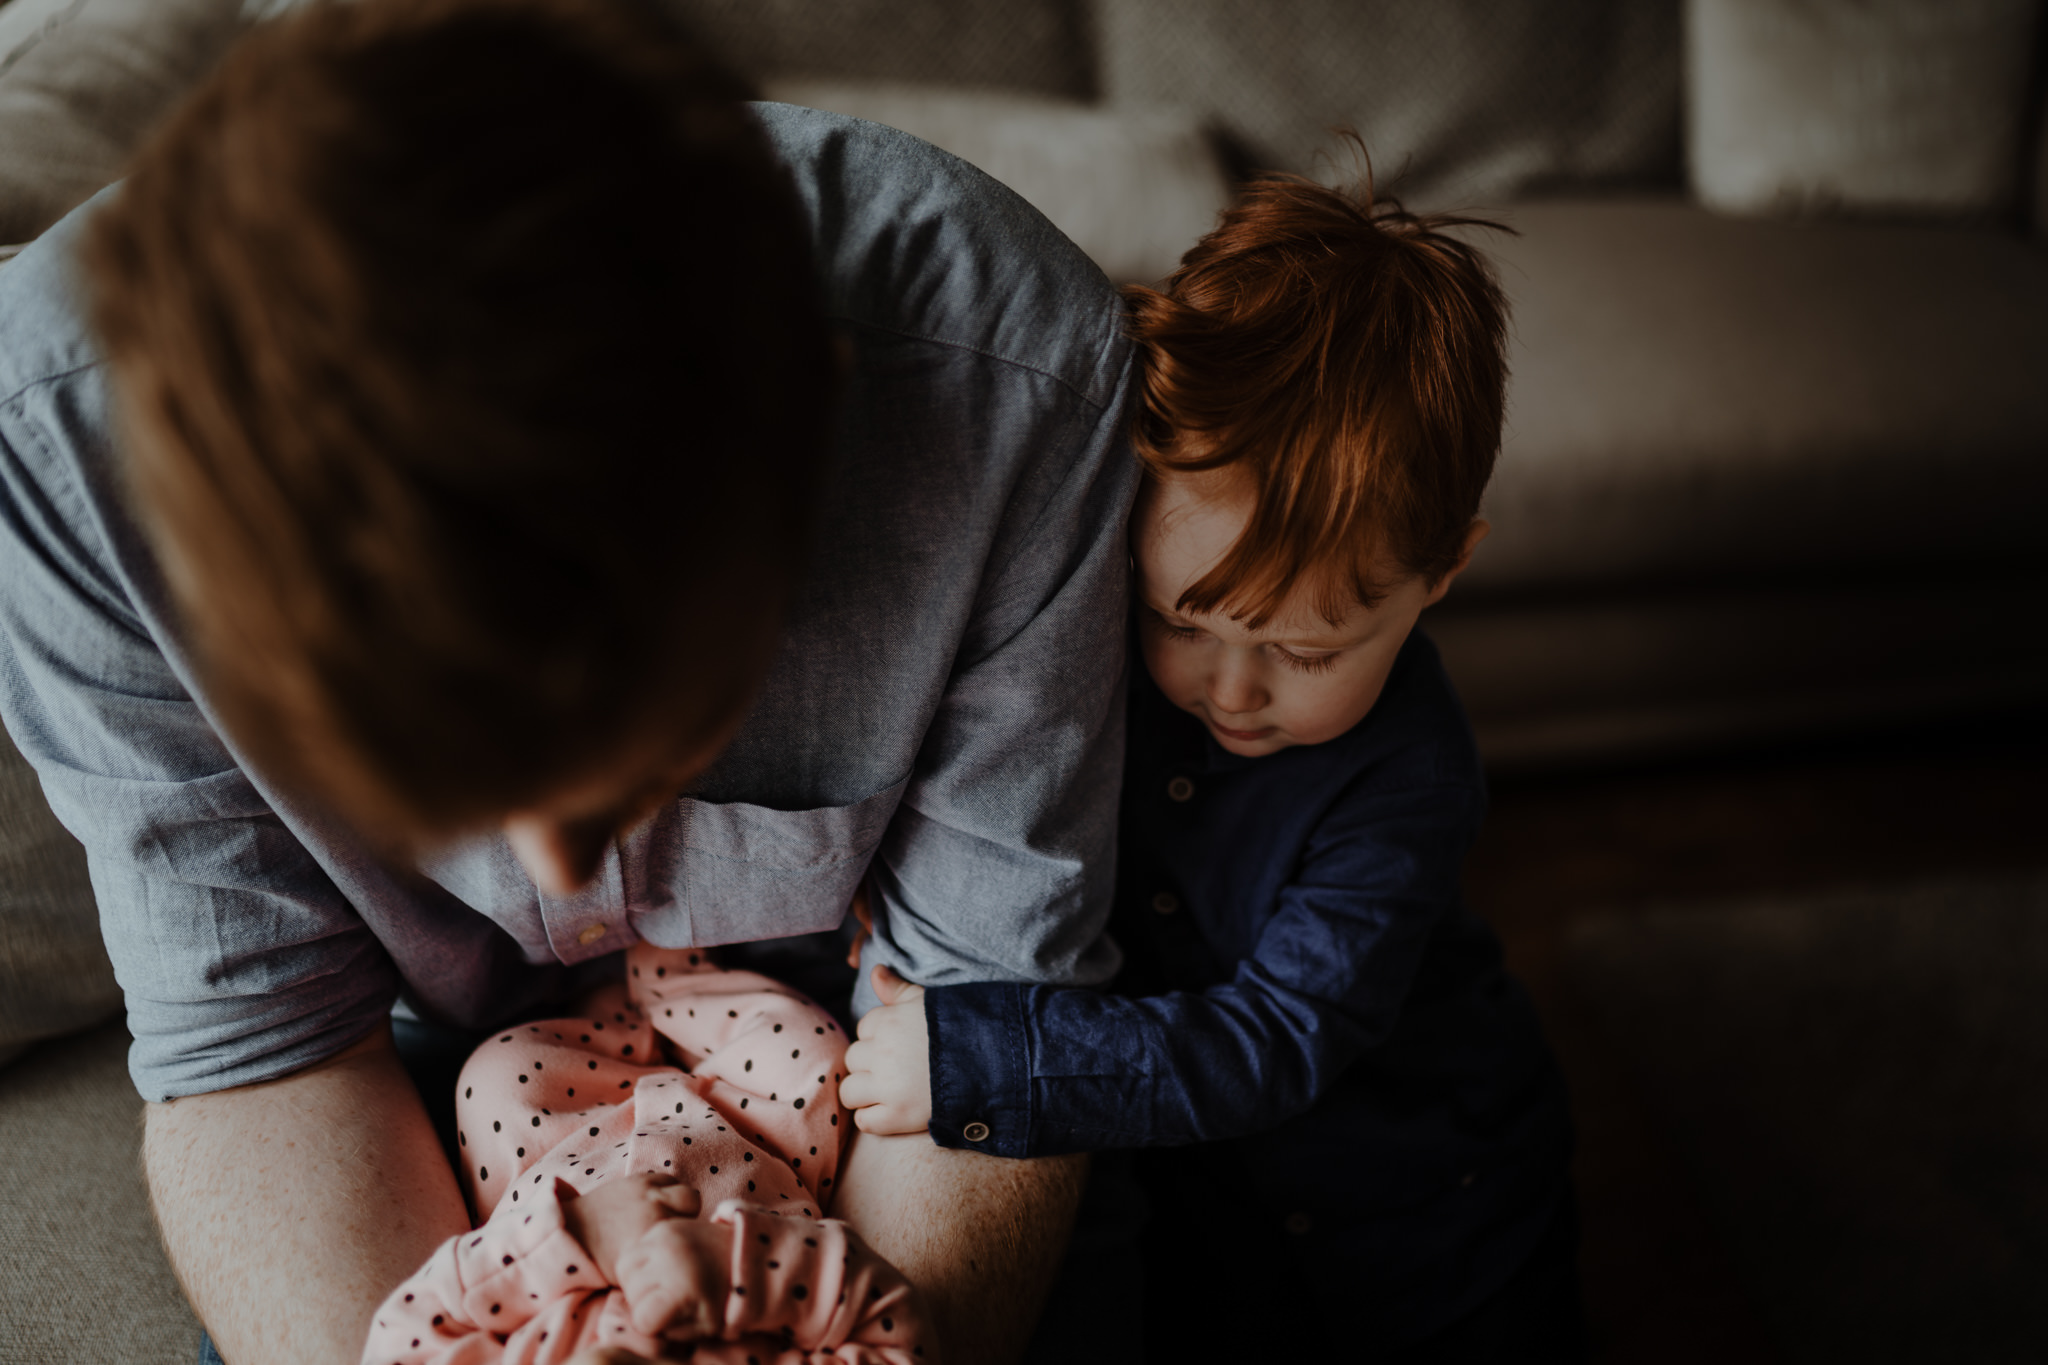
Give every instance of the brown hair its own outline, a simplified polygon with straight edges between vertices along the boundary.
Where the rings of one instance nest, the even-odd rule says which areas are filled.
[[[733,77],[649,6],[610,0],[328,0],[252,33],[142,153],[118,196],[96,216],[86,250],[97,324],[122,398],[131,477],[197,654],[205,699],[257,769],[320,795],[366,826],[400,834],[442,833],[523,808],[642,749],[680,756],[725,730],[757,685],[802,557],[835,374],[800,207]]]
[[[1500,226],[1464,216],[1415,216],[1365,186],[1349,194],[1301,178],[1275,175],[1256,179],[1159,289],[1125,288],[1141,359],[1142,408],[1132,438],[1141,459],[1155,477],[1226,468],[1241,476],[1253,502],[1246,528],[1224,558],[1184,594],[1176,608],[1203,613],[1234,606],[1233,616],[1258,629],[1278,611],[1298,584],[1310,584],[1316,609],[1334,623],[1357,601],[1372,606],[1384,595],[1386,559],[1433,584],[1457,565],[1499,446],[1505,396],[1505,299],[1481,254],[1447,229]]]

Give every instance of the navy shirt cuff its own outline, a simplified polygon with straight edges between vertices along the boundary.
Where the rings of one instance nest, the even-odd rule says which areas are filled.
[[[966,1148],[1004,1157],[1027,1157],[1032,1123],[1029,1042],[1025,1016],[1026,985],[1015,983],[979,983],[928,988],[924,997],[929,1044],[932,1112],[929,1135],[941,1147]]]

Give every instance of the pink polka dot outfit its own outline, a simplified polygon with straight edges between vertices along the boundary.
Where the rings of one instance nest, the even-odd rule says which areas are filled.
[[[645,1172],[671,1174],[699,1189],[707,1218],[733,1228],[725,1340],[697,1343],[689,1360],[720,1365],[935,1365],[936,1347],[912,1308],[908,1282],[825,1213],[851,1118],[836,1100],[847,1039],[826,1011],[760,974],[718,969],[704,953],[637,945],[627,952],[627,980],[592,997],[587,1016],[517,1026],[480,1045],[461,1073],[457,1112],[462,1182],[482,1224],[445,1244],[376,1311],[363,1365],[550,1365],[599,1344],[659,1357],[665,1344],[633,1330],[622,1293],[606,1283],[564,1224],[562,1202],[611,1178]]]

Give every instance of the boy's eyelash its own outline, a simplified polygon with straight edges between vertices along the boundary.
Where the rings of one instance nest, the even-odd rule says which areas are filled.
[[[1338,655],[1334,653],[1314,657],[1298,655],[1275,644],[1272,649],[1286,667],[1307,674],[1317,674],[1333,668]],[[1179,625],[1165,617],[1162,613],[1148,607],[1145,612],[1155,627],[1172,639],[1189,640],[1205,636],[1206,632],[1197,627]]]
[[[1205,633],[1198,628],[1176,624],[1155,609],[1146,606],[1145,613],[1156,627],[1174,638],[1187,639],[1194,638]]]
[[[1334,653],[1316,657],[1306,657],[1294,654],[1284,649],[1276,648],[1276,652],[1286,666],[1304,673],[1322,673],[1333,667],[1338,656]]]

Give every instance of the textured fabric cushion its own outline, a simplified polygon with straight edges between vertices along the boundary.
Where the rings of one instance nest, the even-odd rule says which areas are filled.
[[[2025,240],[1988,231],[1844,222],[1733,221],[1680,202],[1530,204],[1510,213],[1521,237],[1488,239],[1514,306],[1509,428],[1487,508],[1497,528],[1457,591],[1767,580],[1790,569],[1851,576],[1888,568],[1905,574],[2044,562],[2038,518],[2048,487],[2048,257]]]
[[[1693,186],[1703,202],[1728,212],[1763,213],[1842,209],[1884,212],[1991,216],[2014,206],[2031,112],[2030,88],[2040,7],[2035,0],[1718,0],[1692,0],[1688,10],[1688,140]]]
[[[986,86],[1078,98],[1094,93],[1086,0],[833,0],[667,0],[679,13],[736,64],[757,78],[782,75]]]
[[[1110,101],[1189,106],[1233,136],[1256,165],[1350,178],[1355,168],[1330,136],[1332,126],[1353,126],[1363,135],[1382,182],[1399,177],[1395,187],[1413,206],[1492,204],[1533,189],[1650,182],[1675,186],[1680,178],[1678,0],[1550,0],[1510,5],[1483,0],[1100,0],[1095,7],[1103,90]]]
[[[209,68],[241,30],[241,0],[14,0],[0,11],[0,39],[17,45],[0,53],[0,242],[15,243],[33,238],[71,208],[119,176],[125,160],[153,124]]]
[[[139,1172],[140,1101],[125,1072],[126,1034],[118,1024],[43,1047],[0,1073],[0,1150],[12,1154],[0,1167],[0,1359],[10,1362],[90,1362],[94,1365],[189,1365],[195,1358],[200,1331],[158,1244]]]
[[[1182,253],[1212,227],[1231,190],[1209,140],[1192,116],[1167,110],[1104,110],[1065,100],[897,84],[782,80],[767,83],[769,97],[886,123],[936,144],[985,170],[1030,201],[1118,282],[1152,282],[1175,267]]]
[[[107,1018],[120,1008],[121,998],[101,936],[83,848],[52,817],[35,775],[4,733],[0,733],[0,1062],[19,1051],[27,1042],[76,1030]]]

